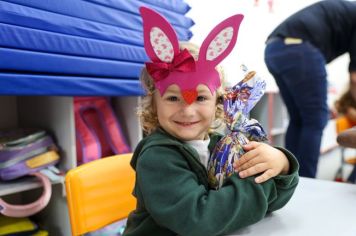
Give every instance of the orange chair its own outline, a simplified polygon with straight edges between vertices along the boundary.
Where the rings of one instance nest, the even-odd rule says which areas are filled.
[[[345,151],[347,147],[340,146],[341,152],[341,165],[338,170],[335,177],[335,181],[341,182],[345,182],[345,180],[343,178],[343,168],[344,164],[347,164],[356,165],[356,157],[348,158],[345,157]],[[344,131],[350,129],[355,126],[356,126],[356,123],[355,123],[351,121],[345,116],[342,116],[336,119],[336,130],[337,134],[339,134]]]
[[[127,218],[128,214],[136,207],[136,200],[131,194],[134,186],[135,178],[135,173],[129,164],[133,154],[121,154],[96,160],[77,167],[69,171],[66,175],[65,182],[72,235],[82,235],[89,232],[94,231],[114,222]]]
[[[340,116],[340,117],[336,119],[336,130],[338,134],[347,129],[351,128],[356,125],[356,123],[355,123],[350,120],[345,116]]]

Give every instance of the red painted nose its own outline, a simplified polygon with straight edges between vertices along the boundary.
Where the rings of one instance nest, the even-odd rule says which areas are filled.
[[[186,90],[182,92],[182,95],[187,104],[189,104],[189,105],[193,103],[196,99],[198,94],[196,90]]]

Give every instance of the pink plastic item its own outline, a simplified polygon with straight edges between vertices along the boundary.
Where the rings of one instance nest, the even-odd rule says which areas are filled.
[[[52,191],[51,186],[51,184],[48,178],[44,175],[40,173],[36,172],[36,173],[29,174],[32,175],[36,177],[40,180],[42,184],[44,189],[42,194],[39,199],[32,203],[23,205],[14,205],[6,203],[3,199],[0,198],[0,213],[6,216],[13,217],[27,217],[32,215],[40,211],[45,207],[46,207],[50,199]]]

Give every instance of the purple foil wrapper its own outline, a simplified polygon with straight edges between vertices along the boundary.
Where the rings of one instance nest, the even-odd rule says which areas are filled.
[[[240,158],[245,152],[241,146],[251,141],[263,141],[267,140],[267,136],[264,130],[257,120],[248,118],[249,113],[251,110],[264,94],[266,85],[265,81],[256,76],[255,72],[248,72],[244,79],[231,88],[226,90],[224,96],[224,103],[225,121],[227,129],[227,133],[216,145],[209,160],[207,169],[208,173],[210,187],[214,189],[218,189],[222,186],[226,179],[234,173],[233,165],[234,161]],[[247,69],[248,68],[244,67],[246,73]]]

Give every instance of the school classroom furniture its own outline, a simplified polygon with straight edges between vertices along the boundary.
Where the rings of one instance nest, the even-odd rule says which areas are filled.
[[[0,111],[0,129],[8,129],[20,127],[41,127],[53,134],[61,151],[60,170],[65,173],[77,166],[73,97],[78,96],[110,96],[115,113],[128,140],[130,147],[134,148],[143,135],[135,112],[135,108],[143,92],[138,78],[142,67],[147,58],[143,45],[141,17],[139,11],[139,6],[148,6],[158,11],[170,21],[175,29],[180,40],[187,41],[193,36],[189,28],[195,24],[186,14],[191,8],[184,0],[132,0],[128,1],[106,0],[63,0],[59,1],[37,0],[2,0],[0,4]],[[52,183],[52,196],[48,206],[34,217],[51,235],[66,236],[71,234],[63,175],[59,175]],[[39,183],[31,178],[26,178],[11,182],[0,181],[0,197],[7,199],[11,202],[26,202],[42,190]]]
[[[302,235],[309,236],[319,235],[328,236],[348,236],[355,235],[356,229],[356,206],[355,202],[356,198],[356,185],[345,183],[301,177],[300,182],[290,202],[283,208],[270,214],[262,220],[253,225],[247,227],[238,231],[230,235],[239,236],[298,236]]]

